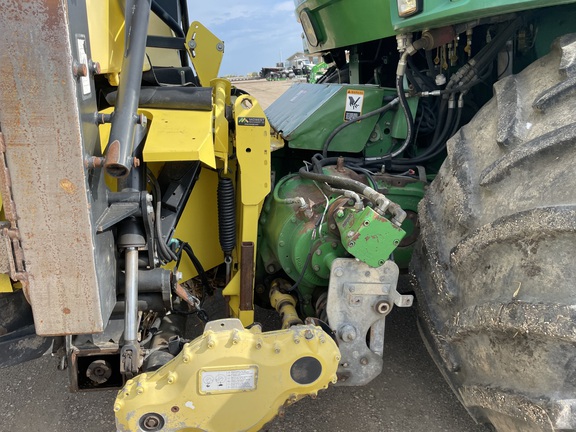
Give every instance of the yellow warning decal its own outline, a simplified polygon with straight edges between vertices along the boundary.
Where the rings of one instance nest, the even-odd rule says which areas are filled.
[[[345,113],[344,117],[344,121],[352,121],[361,116],[364,98],[364,91],[358,90],[348,89],[347,92]]]

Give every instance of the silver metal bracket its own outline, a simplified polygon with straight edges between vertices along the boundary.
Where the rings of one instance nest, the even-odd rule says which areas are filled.
[[[354,258],[337,258],[332,265],[328,293],[327,314],[330,327],[336,331],[339,346],[342,356],[338,370],[339,384],[348,386],[365,385],[381,373],[383,362],[382,358],[384,341],[385,318],[395,305],[401,307],[412,307],[413,295],[401,295],[396,291],[399,269],[393,261],[386,261],[382,266],[374,268]]]

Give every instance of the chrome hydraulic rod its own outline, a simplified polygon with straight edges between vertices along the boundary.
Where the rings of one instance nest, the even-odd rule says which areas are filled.
[[[138,322],[138,250],[134,247],[126,248],[125,255],[125,319],[124,340],[126,345],[137,346]]]

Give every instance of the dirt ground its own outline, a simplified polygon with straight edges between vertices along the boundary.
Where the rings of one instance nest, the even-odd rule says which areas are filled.
[[[297,431],[322,432],[481,432],[487,430],[482,426],[476,425],[455,397],[428,355],[419,337],[413,310],[395,308],[387,319],[383,373],[365,387],[330,387],[314,400],[307,398],[288,408],[284,417],[276,419],[262,430],[270,432]],[[68,393],[68,373],[56,371],[56,359],[45,356],[32,362],[4,369],[0,375],[0,386],[3,390],[0,396],[0,432],[111,432],[115,430],[112,407],[116,391],[104,391],[80,393]],[[290,86],[291,82],[241,82],[233,84],[254,95],[265,108]],[[274,318],[275,312],[260,310],[256,320],[264,322]]]
[[[264,110],[292,85],[297,81],[286,80],[284,81],[276,81],[256,80],[254,81],[240,81],[231,83],[236,87],[249,93],[257,99]]]

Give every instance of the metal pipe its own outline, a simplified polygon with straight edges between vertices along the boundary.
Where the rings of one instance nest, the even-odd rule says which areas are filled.
[[[269,294],[271,304],[277,311],[280,315],[282,320],[282,329],[287,329],[294,325],[299,325],[304,323],[302,321],[299,317],[295,308],[297,303],[296,299],[289,294],[284,293],[279,290],[283,287],[291,286],[285,280],[277,279],[272,282]]]
[[[137,248],[131,247],[126,249],[125,254],[125,318],[124,339],[126,345],[137,345],[138,321],[138,252]]]
[[[131,18],[128,15],[130,10],[126,10],[126,23],[130,22],[130,27],[125,29],[129,35],[122,65],[116,108],[112,117],[112,126],[106,152],[105,168],[108,174],[118,178],[127,176],[133,166],[132,155],[134,143],[135,128],[139,120],[137,114],[138,104],[146,46],[151,0],[136,0]]]

